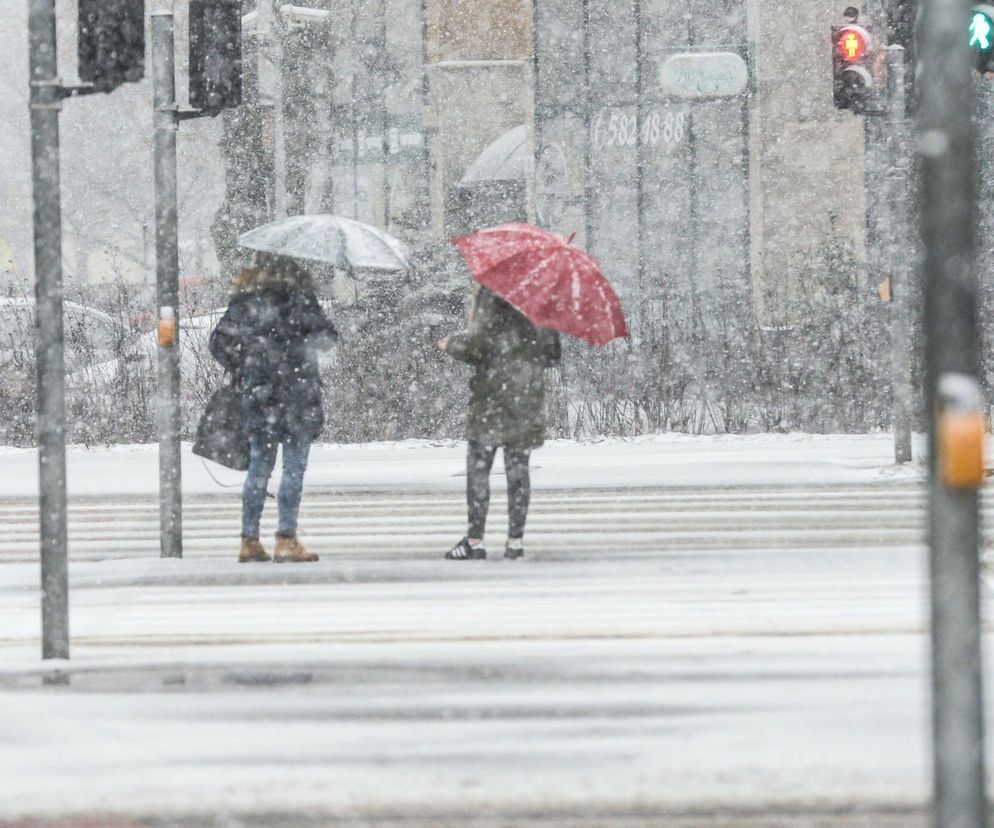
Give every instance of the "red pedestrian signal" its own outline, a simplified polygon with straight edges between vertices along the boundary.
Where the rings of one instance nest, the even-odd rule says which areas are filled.
[[[832,28],[833,59],[834,105],[840,109],[847,109],[857,114],[865,114],[873,108],[874,78],[869,65],[873,44],[869,31],[855,22],[855,9],[847,17],[849,22]]]
[[[866,53],[866,42],[862,35],[854,28],[850,28],[842,34],[840,42],[840,49],[842,57],[848,62],[853,63],[861,61],[864,57]]]

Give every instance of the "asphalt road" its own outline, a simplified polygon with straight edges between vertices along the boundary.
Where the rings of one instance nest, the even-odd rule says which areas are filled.
[[[460,531],[459,497],[409,493],[315,494],[305,504],[306,539],[324,558],[314,566],[240,565],[233,562],[237,498],[204,499],[187,505],[187,559],[158,560],[155,504],[141,499],[75,502],[71,529],[73,661],[62,667],[69,684],[47,685],[37,655],[38,612],[35,516],[29,503],[0,503],[0,524],[9,540],[0,555],[0,818],[37,820],[17,825],[186,826],[466,826],[762,828],[923,827],[928,785],[924,558],[920,490],[913,482],[850,486],[537,493],[525,562],[444,563],[437,556]]]

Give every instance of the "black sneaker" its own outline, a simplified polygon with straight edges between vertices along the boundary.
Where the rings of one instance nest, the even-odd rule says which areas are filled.
[[[487,558],[486,548],[482,543],[476,546],[470,545],[468,538],[464,537],[459,543],[445,554],[445,559],[450,560],[479,560]]]
[[[504,558],[510,560],[516,560],[522,558],[524,555],[524,550],[523,545],[512,546],[507,545],[505,547]]]

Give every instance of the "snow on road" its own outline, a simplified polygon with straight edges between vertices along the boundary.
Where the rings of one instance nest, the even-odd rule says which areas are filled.
[[[699,489],[536,490],[529,522],[529,550],[544,557],[601,556],[604,552],[653,555],[669,549],[778,548],[802,535],[807,546],[914,544],[921,537],[921,493],[916,485],[802,489],[780,487],[715,491]],[[433,558],[457,539],[465,518],[464,496],[454,492],[389,494],[373,492],[323,491],[304,495],[301,535],[319,551],[365,558],[409,559]],[[158,505],[150,498],[114,497],[73,502],[70,514],[71,557],[75,560],[159,555]],[[237,494],[192,497],[185,505],[184,518],[186,556],[230,558],[237,539],[241,506]],[[34,502],[12,502],[1,507],[6,538],[0,561],[34,561],[38,555],[38,515]],[[492,505],[491,544],[499,554],[507,516],[502,494],[497,494]],[[265,514],[263,537],[270,537],[275,530],[273,504]]]
[[[693,437],[673,434],[625,440],[613,439],[586,442],[552,441],[534,454],[534,483],[538,489],[766,485],[804,485],[877,481],[883,477],[917,475],[917,467],[898,472],[893,469],[893,442],[889,435],[766,435]],[[311,489],[382,489],[459,490],[464,486],[465,444],[456,442],[411,441],[353,446],[323,445],[312,448],[306,485]],[[155,495],[158,490],[157,446],[125,446],[89,449],[76,446],[67,451],[69,496],[106,495]],[[37,497],[37,453],[27,449],[0,448],[0,497]],[[215,494],[223,491],[185,443],[183,455],[183,487],[188,495]],[[238,486],[244,475],[211,464],[210,471],[225,484]],[[497,471],[503,468],[498,454]]]
[[[445,563],[437,557],[462,524],[460,484],[426,485],[457,473],[458,447],[408,446],[328,451],[316,474],[335,475],[335,485],[313,485],[303,507],[308,542],[325,556],[313,567],[234,564],[238,493],[189,496],[184,561],[157,559],[157,510],[139,486],[126,497],[96,493],[71,504],[73,661],[69,686],[43,686],[38,650],[36,513],[28,499],[0,502],[0,523],[8,537],[0,561],[0,818],[31,814],[193,814],[292,812],[330,815],[328,824],[358,825],[379,815],[404,815],[425,825],[469,825],[468,816],[504,816],[510,825],[587,825],[564,815],[606,814],[604,825],[629,825],[620,815],[643,815],[646,825],[673,825],[658,815],[697,812],[836,812],[845,826],[852,808],[890,807],[911,814],[927,797],[926,643],[920,482],[885,469],[889,444],[880,438],[764,440],[693,442],[702,460],[680,439],[607,444],[618,467],[603,474],[593,448],[560,445],[542,453],[526,562]],[[90,468],[146,462],[145,451],[93,453]],[[499,530],[504,511],[498,496],[492,521]],[[881,819],[860,824],[911,826]],[[359,492],[341,482],[366,480]]]

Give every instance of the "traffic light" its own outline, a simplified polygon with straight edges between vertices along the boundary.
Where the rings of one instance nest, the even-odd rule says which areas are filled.
[[[847,19],[852,21],[832,28],[833,60],[834,102],[836,108],[850,110],[857,114],[865,114],[871,107],[874,90],[874,79],[869,64],[873,46],[873,40],[868,30],[855,22],[855,13],[851,17],[849,12],[856,12],[852,9],[847,9]]]
[[[190,36],[189,41],[189,94],[191,107],[215,116],[224,109],[240,106],[242,99],[242,55],[241,0],[190,0],[189,13]]]
[[[98,92],[111,92],[123,83],[139,81],[144,77],[145,28],[144,0],[78,0],[78,46],[79,76],[82,81],[92,83]]]
[[[977,4],[972,7],[969,28],[969,44],[974,54],[974,68],[982,74],[994,71],[994,6],[987,4]]]

